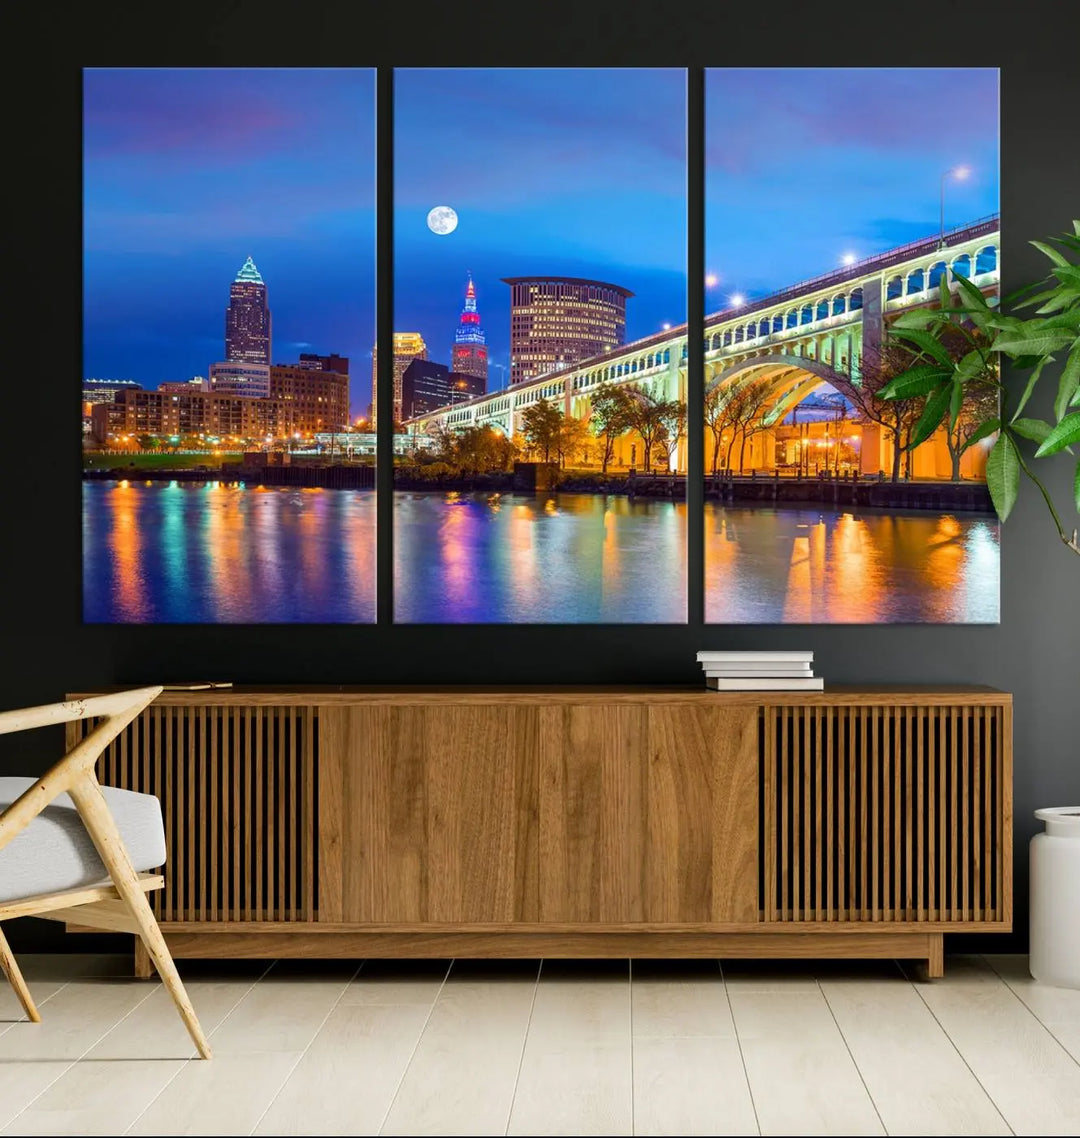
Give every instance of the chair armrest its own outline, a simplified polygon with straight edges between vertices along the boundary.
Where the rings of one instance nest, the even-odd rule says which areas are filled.
[[[105,749],[163,690],[160,685],[89,698],[0,713],[0,733],[16,731],[88,718],[101,717],[102,721],[18,798],[0,814],[0,850],[4,847],[59,795],[68,791],[76,782],[86,778],[94,780],[94,767]]]

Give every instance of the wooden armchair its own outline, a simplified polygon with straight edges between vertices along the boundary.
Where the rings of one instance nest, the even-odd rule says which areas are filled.
[[[154,796],[99,786],[95,772],[96,762],[110,742],[160,694],[162,687],[148,687],[114,694],[0,713],[0,734],[84,719],[101,718],[101,722],[38,780],[0,778],[0,920],[31,915],[139,935],[202,1058],[212,1054],[145,894],[164,885],[162,876],[146,871],[165,862],[165,847],[160,805]],[[1,929],[0,965],[32,1022],[41,1018]]]

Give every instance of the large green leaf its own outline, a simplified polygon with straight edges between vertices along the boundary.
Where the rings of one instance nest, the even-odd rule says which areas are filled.
[[[967,439],[960,448],[961,454],[976,443],[997,431],[1001,428],[1001,421],[997,417],[983,421]]]
[[[992,350],[1010,355],[1021,355],[1030,354],[1043,356],[1068,345],[1073,337],[1065,330],[1047,330],[1041,327],[1002,333],[997,337],[992,346]],[[1027,323],[1041,325],[1040,320]]]
[[[944,386],[928,398],[922,414],[912,434],[909,444],[909,449],[914,449],[927,439],[939,426],[949,407],[953,388],[952,384]]]
[[[1029,418],[1013,419],[1009,428],[1027,439],[1041,444],[1050,433],[1052,429],[1050,424],[1042,420]]]
[[[949,428],[950,432],[955,430],[962,406],[964,395],[964,384],[960,381],[954,380],[951,386],[951,390],[949,412]]]
[[[928,333],[912,329],[896,330],[895,325],[893,327],[897,336],[917,346],[925,354],[929,355],[943,365],[951,370],[953,362],[946,348],[933,336]]]
[[[911,398],[928,394],[949,379],[951,373],[949,369],[927,365],[917,365],[892,379],[882,387],[879,393],[880,398],[890,400]]]
[[[1055,265],[1062,266],[1070,263],[1060,252],[1044,242],[1036,240],[1031,240],[1030,244],[1045,254]]]
[[[1063,284],[1080,285],[1080,266],[1069,264],[1057,266],[1054,271],[1054,274]]]
[[[1024,390],[1013,416],[1014,421],[1020,415],[1033,393],[1038,380],[1045,366],[1054,358],[1048,356],[1041,359],[1035,364],[1034,369],[1028,379]]]
[[[956,379],[962,383],[978,377],[986,377],[988,373],[993,374],[993,366],[980,349],[974,349],[966,354],[955,366],[954,372]]]
[[[1080,290],[1072,288],[1064,288],[1056,291],[1054,298],[1036,309],[1036,313],[1040,315],[1049,315],[1066,310],[1073,306],[1080,297]]]
[[[980,289],[964,276],[954,274],[957,285],[967,302],[964,311],[972,317],[973,321],[978,327],[983,328],[992,314],[990,306]]]
[[[987,459],[986,476],[988,488],[997,514],[1002,522],[1006,521],[1015,503],[1018,492],[1020,472],[1019,458],[1012,440],[1007,432],[1001,432]]]
[[[1080,391],[1080,344],[1076,344],[1073,348],[1068,357],[1059,381],[1059,385],[1054,407],[1056,420],[1061,421],[1065,416],[1068,408],[1074,401]]]
[[[1036,452],[1036,457],[1045,457],[1065,449],[1072,444],[1080,443],[1080,412],[1073,412],[1061,420],[1053,429]]]
[[[924,330],[940,319],[940,313],[924,309],[916,309],[900,314],[890,326],[890,330],[895,330],[912,328]]]
[[[1017,308],[1029,308],[1048,300],[1051,300],[1059,297],[1061,290],[1060,286],[1056,285],[1050,288],[1026,298],[1023,302],[1016,305]]]

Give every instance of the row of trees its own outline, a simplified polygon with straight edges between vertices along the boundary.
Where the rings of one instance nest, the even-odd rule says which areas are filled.
[[[433,444],[419,459],[427,467],[439,466],[438,474],[473,474],[511,470],[515,460],[525,455],[546,462],[557,462],[560,468],[596,454],[606,475],[619,439],[632,432],[642,440],[642,466],[649,473],[657,460],[673,466],[677,450],[686,433],[686,408],[683,402],[659,398],[652,390],[601,385],[593,397],[589,420],[567,416],[556,404],[546,398],[538,401],[521,412],[521,433],[511,438],[490,426],[470,426],[457,432],[440,425],[433,430]]]
[[[602,472],[606,474],[613,457],[617,440],[630,432],[641,437],[643,447],[642,461],[645,472],[651,472],[654,460],[660,458],[669,468],[673,466],[678,447],[686,432],[686,405],[683,401],[663,399],[647,387],[618,386],[603,382],[592,395],[590,416],[587,424],[577,420],[581,430],[594,436],[599,443]],[[530,442],[543,450],[543,441],[551,431],[566,430],[558,423],[565,419],[559,409],[541,401],[526,410],[523,415],[523,431]]]

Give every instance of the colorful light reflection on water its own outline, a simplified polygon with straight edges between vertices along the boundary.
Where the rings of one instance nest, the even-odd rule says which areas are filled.
[[[304,623],[373,622],[375,614],[375,492],[241,486],[235,483],[87,482],[83,483],[83,548],[84,620],[97,623]]]
[[[222,483],[84,482],[84,612],[87,622],[160,623],[369,623],[375,614],[375,493],[368,491],[264,488]],[[395,620],[404,623],[678,623],[686,620],[686,508],[681,502],[570,494],[543,496],[400,492],[395,495]],[[903,511],[746,507],[706,503],[706,619],[713,623],[992,623],[999,619],[999,554],[997,522],[984,515]]]
[[[401,493],[395,494],[395,620],[404,623],[681,623],[686,621],[686,512],[685,503],[587,494],[530,495]]]
[[[992,515],[905,510],[741,507],[706,504],[706,621],[712,623],[996,623],[999,619],[999,525]]]

